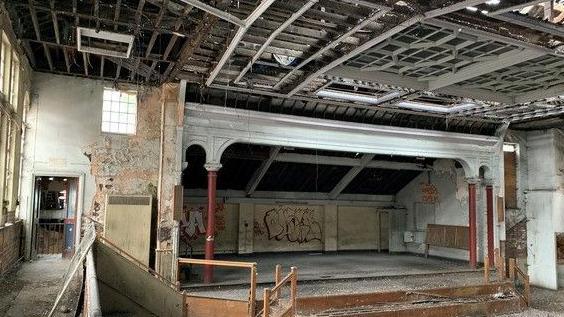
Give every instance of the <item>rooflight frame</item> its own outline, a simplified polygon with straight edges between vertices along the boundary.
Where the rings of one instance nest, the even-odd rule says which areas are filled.
[[[77,50],[83,52],[116,57],[121,58],[129,58],[133,47],[134,36],[126,34],[105,31],[101,30],[97,31],[95,29],[79,27],[77,29]],[[126,44],[128,45],[126,53],[122,52],[94,47],[82,45],[82,40],[82,36],[117,42]]]

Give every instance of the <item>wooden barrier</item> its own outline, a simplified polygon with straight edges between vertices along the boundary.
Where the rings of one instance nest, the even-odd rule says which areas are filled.
[[[425,251],[425,256],[428,258],[430,246],[468,250],[469,248],[468,242],[469,240],[469,228],[465,226],[442,225],[436,224],[428,224],[427,229],[425,242],[426,246]]]
[[[257,273],[256,262],[239,262],[233,261],[211,260],[200,259],[184,258],[177,258],[177,277],[176,286],[177,290],[180,290],[179,272],[182,265],[198,265],[207,266],[205,265],[224,267],[238,268],[249,269],[250,273],[250,288],[249,292],[247,316],[251,317],[255,317]]]
[[[530,285],[529,276],[522,271],[517,265],[516,259],[510,257],[509,262],[509,276],[510,280],[514,283],[515,289],[519,294],[521,298],[527,306],[530,306],[530,302],[531,298],[530,293]],[[521,284],[523,287],[522,291],[520,288]]]
[[[281,265],[276,265],[275,275],[276,285],[272,289],[264,288],[262,316],[265,317],[269,317],[273,316],[271,313],[271,304],[279,302],[282,287],[290,282],[290,299],[288,305],[282,308],[277,311],[276,317],[285,316],[296,316],[297,290],[297,268],[292,266],[290,273],[281,279]]]

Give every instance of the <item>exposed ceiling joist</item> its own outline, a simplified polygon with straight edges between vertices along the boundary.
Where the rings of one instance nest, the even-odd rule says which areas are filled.
[[[319,1],[317,0],[309,0],[306,4],[302,6],[299,10],[294,13],[275,30],[262,45],[249,62],[243,69],[239,74],[233,82],[238,83],[248,71],[252,68],[253,64],[257,61],[272,42],[275,38],[291,24],[304,14],[308,10],[315,4]]]
[[[289,97],[301,90],[314,80],[331,69],[340,65],[353,57],[354,57],[367,50],[397,33],[425,19],[429,19],[459,10],[469,6],[479,5],[487,1],[485,0],[466,0],[441,8],[428,11],[421,15],[404,16],[403,18],[400,18],[400,22],[391,27],[389,26],[383,30],[379,31],[379,33],[369,37],[369,39],[349,52],[335,59],[324,66],[307,74],[300,79],[298,84],[293,87],[288,93]]]
[[[237,47],[239,43],[247,31],[250,27],[276,0],[263,0],[244,21],[244,25],[239,27],[235,35],[232,39],[222,56],[220,58],[217,64],[210,73],[208,78],[205,85],[210,86],[223,67],[227,62],[233,52]]]
[[[434,90],[448,86],[473,78],[489,73],[515,65],[525,61],[537,58],[544,55],[544,53],[533,50],[527,49],[525,50],[514,50],[500,55],[495,59],[477,63],[475,63],[465,67],[454,73],[443,75],[428,82],[429,90]]]
[[[245,27],[248,22],[247,20],[242,20],[235,16],[231,14],[197,0],[181,0],[181,1],[199,9],[211,14],[219,18],[236,25],[240,27]]]
[[[427,82],[391,73],[385,72],[372,71],[360,72],[357,68],[348,66],[339,66],[329,71],[327,75],[344,78],[360,80],[395,86],[410,88],[422,91],[429,91],[431,90]],[[437,93],[475,99],[505,103],[514,103],[514,99],[509,96],[483,89],[475,89],[463,87],[455,85],[439,88],[434,91]]]

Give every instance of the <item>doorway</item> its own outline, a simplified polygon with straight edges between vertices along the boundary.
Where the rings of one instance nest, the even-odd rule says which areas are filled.
[[[34,222],[32,235],[33,239],[33,249],[35,255],[56,254],[60,254],[64,257],[69,257],[74,254],[75,230],[78,201],[78,191],[79,179],[76,177],[54,176],[35,176],[33,215]]]

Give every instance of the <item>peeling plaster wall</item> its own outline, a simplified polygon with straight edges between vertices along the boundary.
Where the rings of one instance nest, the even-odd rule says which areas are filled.
[[[426,215],[427,223],[468,226],[468,191],[463,168],[456,168],[453,160],[440,159],[435,161],[432,172],[423,172],[399,192],[396,196],[396,202],[406,207],[405,230],[414,233],[414,242],[399,244],[395,243],[391,251],[402,252],[410,252],[423,254],[425,250],[425,240],[426,232],[422,227],[416,228],[416,223],[421,221],[422,212],[417,213],[419,204],[428,204],[434,211],[434,218]],[[486,241],[485,220],[485,188],[477,183],[478,260],[482,260]],[[464,260],[468,260],[468,251],[463,250],[435,247],[431,247],[429,254],[442,257]]]
[[[28,116],[29,129],[25,150],[22,195],[22,209],[31,214],[33,174],[53,174],[75,176],[83,176],[83,199],[78,212],[104,224],[105,198],[107,194],[123,194],[152,195],[157,203],[154,206],[155,220],[168,224],[168,234],[160,234],[160,249],[170,248],[171,242],[173,188],[178,178],[173,172],[180,169],[177,165],[177,139],[177,130],[179,113],[177,103],[178,89],[176,85],[160,87],[126,87],[138,90],[137,134],[133,135],[110,134],[101,132],[102,105],[103,88],[112,85],[107,82],[40,73],[35,73],[32,84],[34,100]],[[157,217],[157,210],[160,206],[165,212]],[[161,150],[161,139],[168,143]]]

